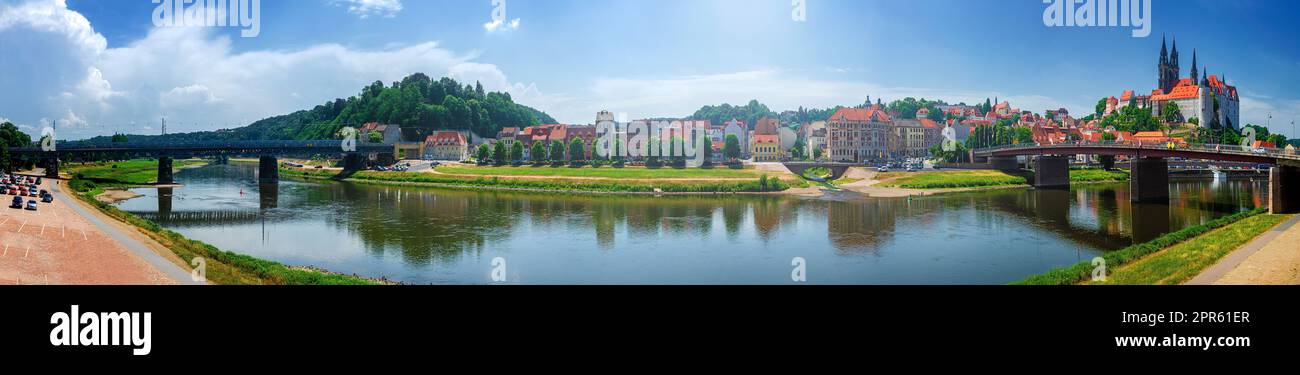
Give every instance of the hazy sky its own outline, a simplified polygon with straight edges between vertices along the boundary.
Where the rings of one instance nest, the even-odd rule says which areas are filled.
[[[61,139],[116,133],[157,133],[159,118],[166,116],[171,133],[231,127],[353,95],[375,79],[391,82],[414,72],[481,82],[490,90],[509,90],[517,101],[547,112],[565,123],[589,123],[602,108],[634,117],[684,117],[703,105],[760,100],[775,110],[859,104],[868,97],[889,100],[910,96],[972,102],[996,96],[1029,111],[1066,107],[1073,113],[1089,113],[1097,99],[1131,89],[1148,93],[1156,84],[1156,65],[1162,34],[1177,39],[1185,76],[1195,47],[1199,63],[1240,88],[1243,122],[1264,124],[1272,112],[1274,130],[1290,133],[1290,121],[1300,113],[1300,59],[1294,15],[1300,14],[1300,1],[1153,1],[1151,37],[1133,38],[1128,27],[1052,28],[1044,27],[1042,0],[869,1],[806,0],[806,20],[793,20],[790,0],[507,0],[503,22],[493,23],[493,0],[261,0],[260,35],[243,39],[238,28],[154,28],[152,0],[0,0],[0,116],[33,131],[57,119]]]

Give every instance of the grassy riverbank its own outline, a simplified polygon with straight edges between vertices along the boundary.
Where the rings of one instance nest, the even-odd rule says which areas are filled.
[[[1204,234],[1113,270],[1107,277],[1106,282],[1090,282],[1094,284],[1152,285],[1181,284],[1190,280],[1223,257],[1287,219],[1290,215],[1276,215],[1262,214],[1250,217]]]
[[[892,187],[912,189],[939,189],[1028,185],[1033,178],[1033,172],[1029,171],[1017,172],[1010,172],[991,170],[964,170],[962,171],[913,172],[899,172],[883,173],[878,176],[877,180],[889,180],[879,185],[883,187]],[[1125,171],[1107,171],[1099,169],[1076,169],[1070,171],[1070,182],[1093,182],[1124,181],[1128,180],[1129,174]]]
[[[106,186],[123,186],[145,184],[156,179],[157,161],[135,160],[131,161],[72,167],[68,172],[77,177],[68,183],[73,195],[112,218],[136,227],[144,234],[170,250],[189,265],[196,258],[204,258],[206,278],[209,282],[217,284],[256,285],[270,284],[287,285],[371,285],[383,282],[365,278],[291,267],[275,262],[222,250],[202,242],[189,239],[180,234],[121,210],[112,205],[99,201],[96,197],[103,193]],[[190,161],[177,160],[177,166],[202,164],[202,160]],[[153,175],[146,180],[143,175],[145,168]]]
[[[454,175],[446,175],[418,172],[392,172],[360,171],[347,176],[345,179],[370,182],[460,187],[468,187],[565,192],[638,193],[649,193],[657,190],[666,193],[730,193],[753,192],[778,192],[790,188],[790,183],[764,174],[754,174],[751,180],[687,181],[663,181],[607,178],[603,179],[573,179],[555,178],[525,179],[479,176],[475,177]],[[281,175],[323,179],[335,179],[339,177],[336,171],[306,170],[291,168],[281,168]]]
[[[1228,252],[1239,246],[1236,242],[1244,243],[1281,221],[1280,215],[1265,215],[1267,209],[1257,209],[1227,216],[1167,234],[1148,242],[1131,246],[1102,255],[1108,270],[1114,270],[1108,277],[1108,283],[1157,283],[1164,281],[1184,280],[1186,274],[1195,275]],[[1095,267],[1090,260],[1028,277],[1012,284],[1027,285],[1068,285],[1089,282]]]
[[[531,176],[588,178],[631,179],[711,179],[742,178],[757,179],[764,173],[754,169],[732,169],[725,167],[703,168],[660,168],[630,167],[616,168],[607,166],[596,168],[588,166],[581,167],[559,166],[541,166],[525,165],[520,167],[504,166],[440,166],[435,169],[439,172],[446,174],[480,176]]]
[[[103,162],[84,164],[65,164],[62,169],[76,179],[90,181],[100,185],[121,186],[147,185],[156,182],[158,164],[157,160],[138,159],[134,160],[111,162]],[[198,159],[184,159],[173,161],[173,170],[187,167],[207,164],[209,161]]]

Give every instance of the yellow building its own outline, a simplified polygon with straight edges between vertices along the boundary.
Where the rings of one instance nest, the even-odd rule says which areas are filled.
[[[780,145],[779,137],[775,135],[760,135],[756,134],[751,141],[751,147],[750,152],[755,162],[775,162],[780,161],[783,156]]]

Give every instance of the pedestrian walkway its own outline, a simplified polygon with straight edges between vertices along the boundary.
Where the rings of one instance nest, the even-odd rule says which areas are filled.
[[[1236,250],[1188,282],[1191,285],[1300,285],[1300,224],[1300,215],[1295,215],[1276,227],[1266,232],[1241,248]]]

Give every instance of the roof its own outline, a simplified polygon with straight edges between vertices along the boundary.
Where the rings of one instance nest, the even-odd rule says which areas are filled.
[[[425,144],[434,146],[441,145],[462,145],[466,144],[465,138],[460,132],[454,131],[439,131],[427,136],[425,140]]]
[[[921,118],[923,119],[919,119],[919,121],[923,127],[928,128],[938,128],[938,124],[934,121],[927,118]]]
[[[779,143],[779,137],[775,135],[753,135],[752,143],[756,144],[763,143]]]
[[[1196,98],[1200,96],[1200,86],[1192,83],[1190,79],[1183,79],[1178,84],[1178,85],[1171,89],[1169,93],[1160,95],[1152,95],[1151,100],[1161,101]]]
[[[871,122],[891,122],[890,116],[882,110],[875,108],[840,108],[830,116],[827,120],[829,122],[841,120],[848,121]]]

